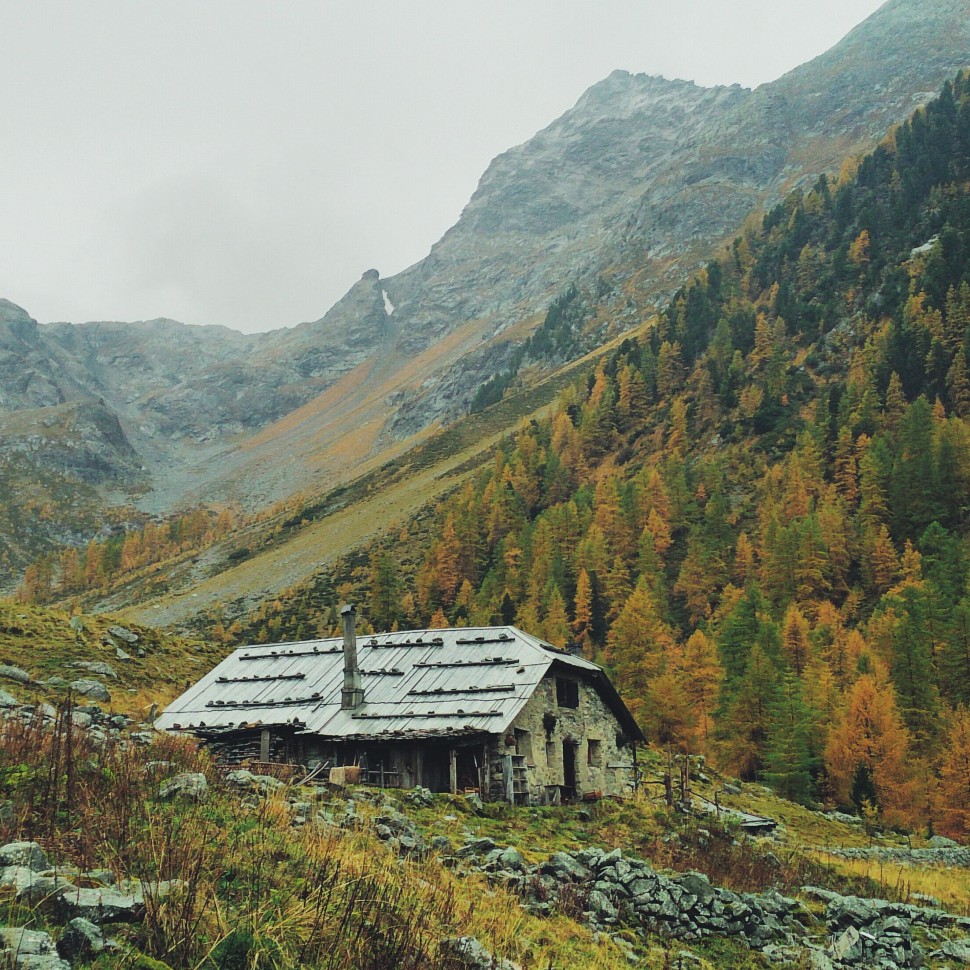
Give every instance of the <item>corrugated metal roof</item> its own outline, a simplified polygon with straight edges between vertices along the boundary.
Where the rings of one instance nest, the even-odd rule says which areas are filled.
[[[599,666],[557,649],[513,626],[412,631],[358,636],[357,650],[365,701],[357,710],[342,710],[343,661],[342,638],[239,648],[171,704],[155,723],[160,729],[223,729],[254,725],[300,725],[307,733],[336,738],[442,734],[499,733],[508,728],[553,663],[605,681]]]

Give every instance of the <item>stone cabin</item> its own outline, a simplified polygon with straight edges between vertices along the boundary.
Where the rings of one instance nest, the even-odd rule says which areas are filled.
[[[305,765],[309,770],[358,765],[363,783],[411,789],[419,784],[437,792],[479,791],[483,798],[530,804],[629,792],[634,779],[636,744],[645,738],[601,667],[510,626],[427,630],[356,636],[353,607],[342,608],[344,638],[241,647],[175,700],[155,722],[160,729],[193,734],[213,747],[223,762],[287,762]]]

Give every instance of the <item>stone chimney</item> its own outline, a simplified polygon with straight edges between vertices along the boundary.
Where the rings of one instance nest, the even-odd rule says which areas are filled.
[[[363,704],[364,694],[357,658],[355,623],[356,611],[354,605],[344,605],[341,610],[343,630],[344,677],[341,695],[341,708],[345,710],[355,710]]]

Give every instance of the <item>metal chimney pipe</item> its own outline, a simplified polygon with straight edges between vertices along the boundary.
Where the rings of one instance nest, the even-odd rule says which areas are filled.
[[[356,611],[354,605],[344,605],[340,611],[342,619],[343,631],[344,672],[343,687],[341,694],[341,708],[345,710],[355,710],[363,704],[364,696],[357,658],[355,624]]]

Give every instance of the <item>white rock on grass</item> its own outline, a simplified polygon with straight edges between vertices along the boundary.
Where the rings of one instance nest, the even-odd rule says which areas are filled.
[[[159,797],[164,799],[179,796],[185,796],[199,800],[206,796],[208,788],[208,783],[204,773],[184,772],[162,783],[159,789]]]
[[[94,679],[86,678],[82,678],[72,682],[70,686],[74,692],[96,701],[105,702],[110,702],[111,698],[110,693],[103,683]]]
[[[37,871],[43,871],[49,868],[49,862],[45,852],[38,843],[31,841],[20,841],[8,843],[0,847],[0,866],[22,866]]]
[[[2,946],[1,954],[18,970],[70,970],[70,964],[59,956],[53,941],[48,933],[20,928],[0,927],[0,942]]]

